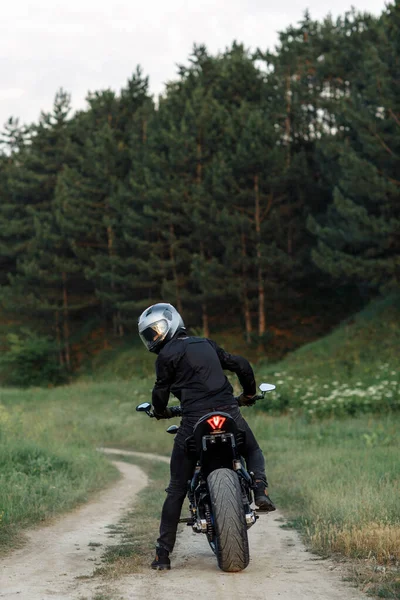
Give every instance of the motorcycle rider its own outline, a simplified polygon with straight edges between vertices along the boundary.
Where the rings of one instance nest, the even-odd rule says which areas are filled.
[[[256,482],[255,503],[262,511],[274,511],[275,507],[268,494],[264,457],[251,429],[240,413],[239,406],[248,406],[255,403],[256,385],[253,371],[248,361],[241,356],[229,354],[210,339],[189,336],[179,313],[171,304],[158,303],[146,309],[138,319],[139,336],[148,350],[157,354],[156,367],[156,381],[152,393],[152,403],[155,416],[159,419],[174,417],[174,407],[168,408],[170,392],[180,401],[182,412],[182,421],[174,442],[170,465],[171,477],[162,511],[159,536],[156,547],[156,556],[150,567],[159,570],[170,569],[169,553],[173,550],[182,506],[187,492],[187,482],[191,479],[196,462],[186,454],[184,444],[186,438],[192,434],[194,425],[202,415],[215,410],[227,412],[234,418],[238,426],[246,432],[246,447],[244,455],[248,469],[254,473]],[[237,398],[233,397],[232,387],[222,369],[236,373],[244,392]]]

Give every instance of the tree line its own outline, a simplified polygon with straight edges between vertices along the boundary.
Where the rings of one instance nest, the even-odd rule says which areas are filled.
[[[251,52],[236,42],[222,54],[211,55],[204,46],[195,46],[187,64],[179,66],[177,75],[156,103],[149,93],[149,80],[138,67],[119,94],[107,89],[88,94],[86,109],[72,114],[70,95],[61,89],[56,95],[53,109],[29,126],[21,126],[17,119],[9,118],[1,137],[0,170],[0,304],[3,314],[27,319],[57,342],[60,363],[71,370],[73,361],[70,341],[86,335],[100,323],[116,337],[135,330],[138,313],[151,303],[162,300],[171,302],[208,336],[212,328],[230,318],[241,324],[247,342],[266,338],[274,303],[309,302],[321,296],[335,297],[338,289],[360,290],[367,295],[400,283],[400,3],[388,6],[379,18],[355,12],[317,22],[306,13],[301,22],[281,33],[275,50]]]

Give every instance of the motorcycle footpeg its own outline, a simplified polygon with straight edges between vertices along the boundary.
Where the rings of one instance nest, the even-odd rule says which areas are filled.
[[[179,521],[179,523],[184,523],[188,525],[192,525],[193,523],[193,519],[191,518],[180,518]]]

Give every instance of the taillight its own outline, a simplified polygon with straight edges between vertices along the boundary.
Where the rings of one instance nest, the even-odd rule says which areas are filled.
[[[216,415],[207,420],[207,422],[211,427],[214,430],[221,429],[227,418],[220,415]]]

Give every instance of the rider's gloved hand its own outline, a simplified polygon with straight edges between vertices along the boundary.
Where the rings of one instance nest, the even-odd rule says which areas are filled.
[[[153,407],[153,413],[156,419],[159,420],[164,419],[168,419],[172,417],[171,410],[171,409],[167,407],[160,413],[158,413]]]
[[[170,415],[173,417],[181,417],[182,415],[182,410],[180,405],[178,406],[173,406],[169,408],[169,410],[172,414]]]
[[[237,403],[238,401],[239,406],[252,406],[255,404],[256,400],[256,395],[250,396],[248,396],[243,393],[239,395],[241,396],[236,397]]]
[[[181,407],[179,406],[175,406],[171,407],[166,407],[162,413],[157,413],[153,408],[153,411],[154,415],[157,420],[164,419],[169,419],[177,416],[181,416]]]

